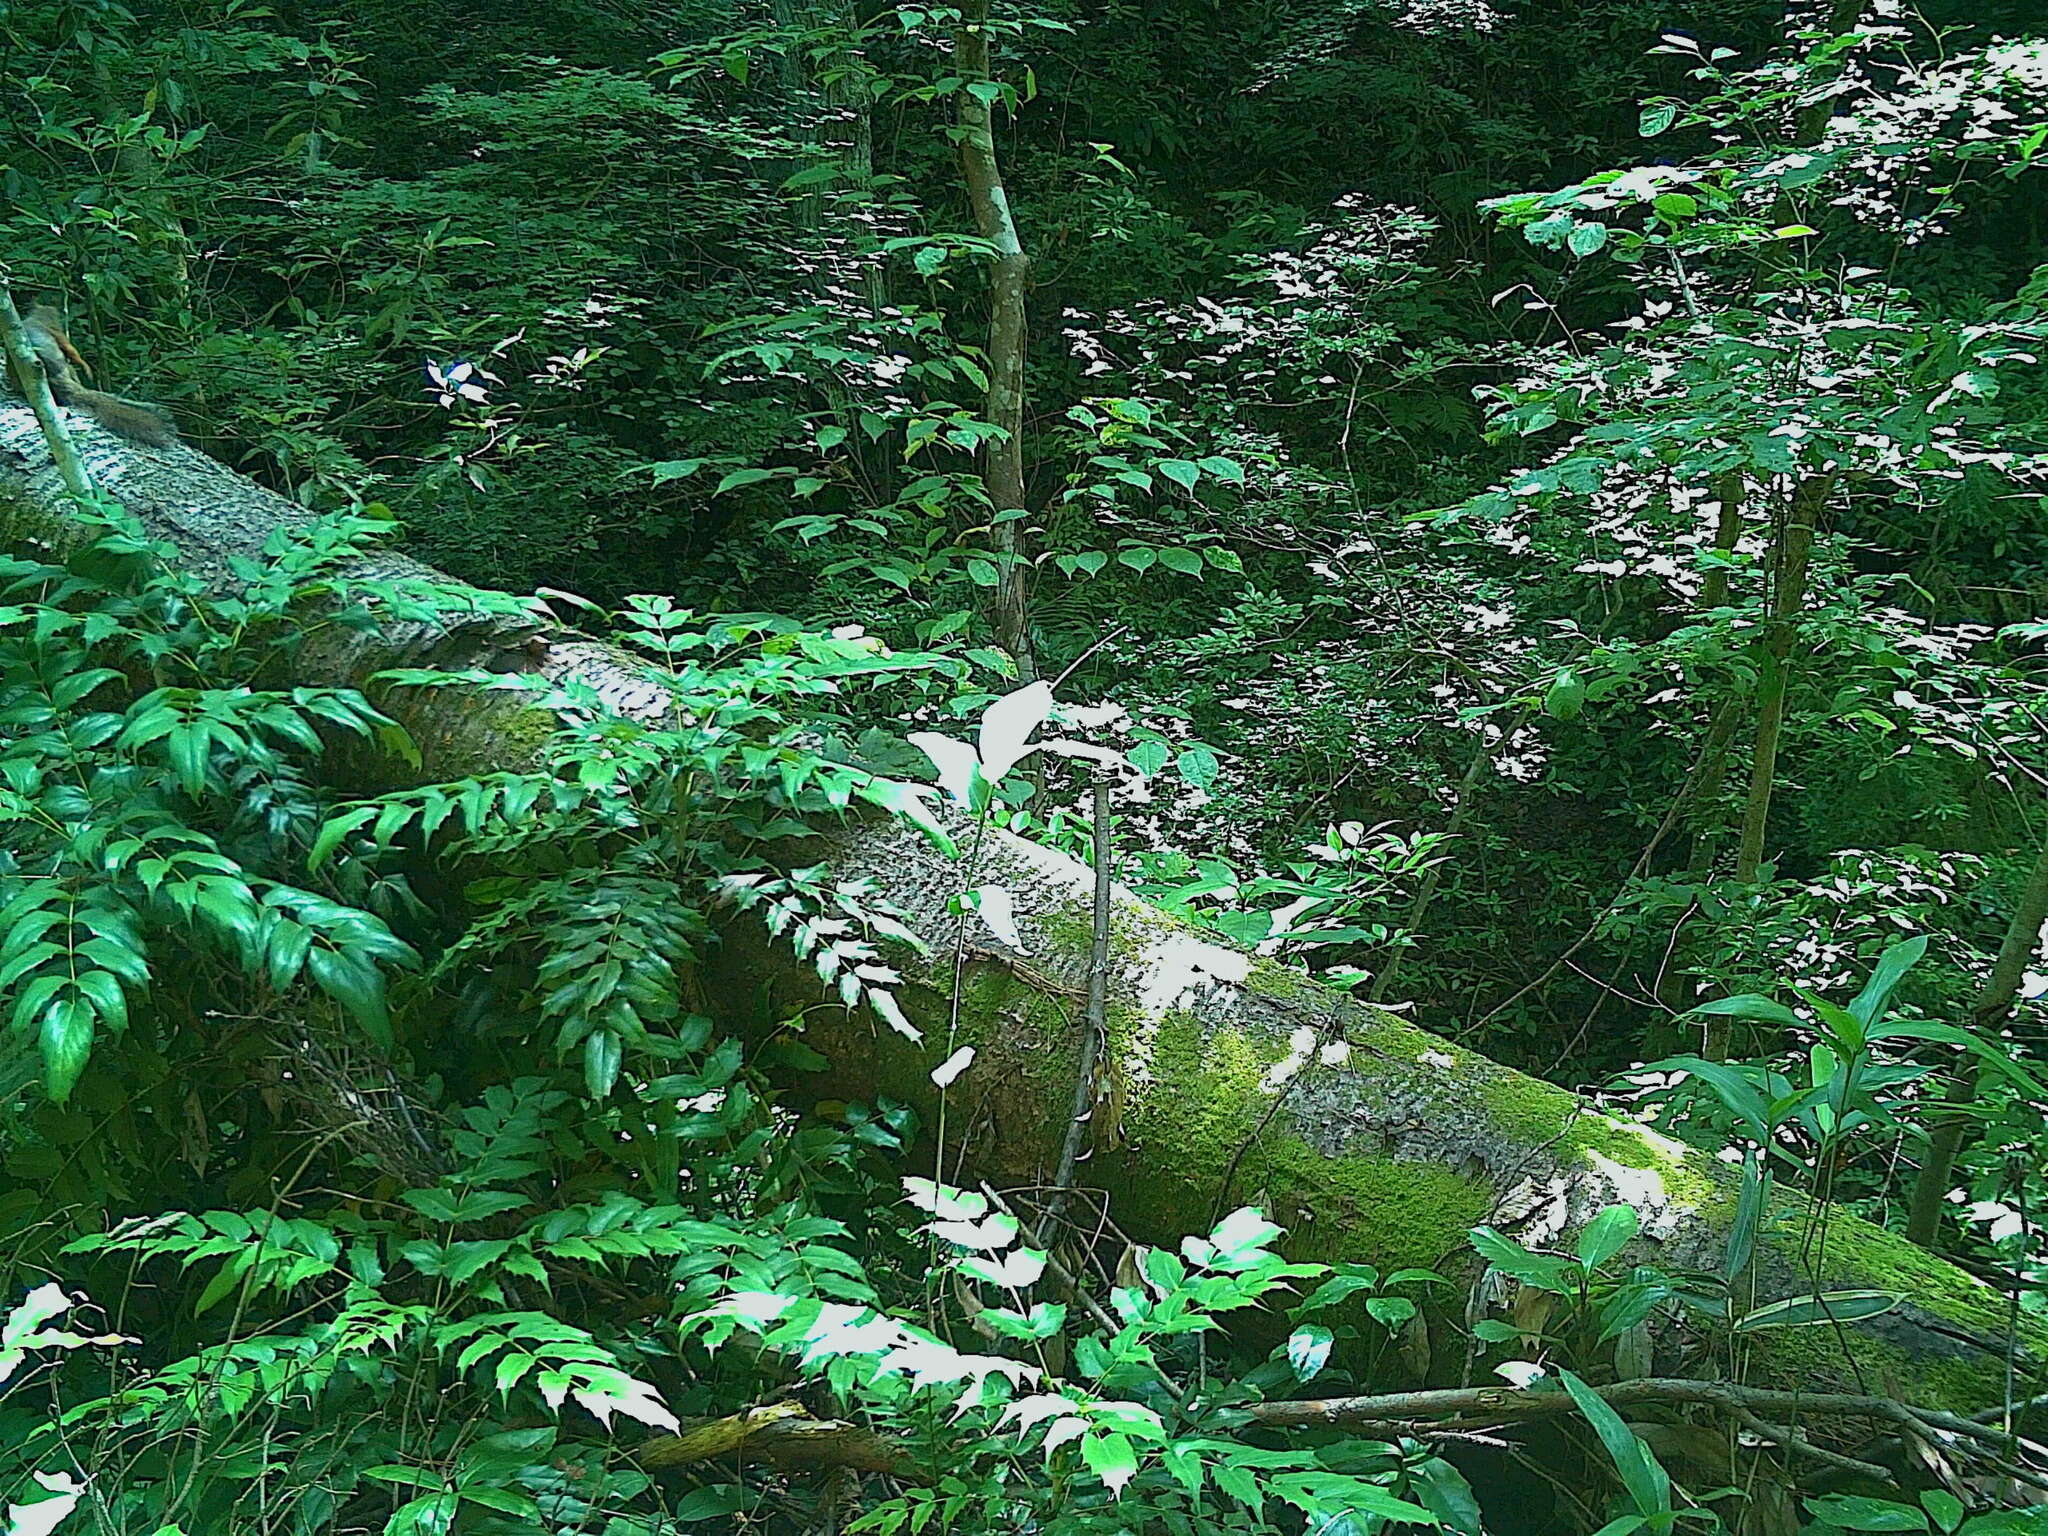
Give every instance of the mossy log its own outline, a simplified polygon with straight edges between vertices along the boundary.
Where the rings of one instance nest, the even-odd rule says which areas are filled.
[[[1561,1242],[1596,1211],[1620,1200],[1641,1213],[1643,1262],[1718,1269],[1735,1200],[1728,1169],[1546,1084],[1207,938],[1122,892],[1114,904],[1108,1055],[1115,1092],[1083,1174],[1121,1229],[1145,1240],[1171,1240],[1236,1204],[1263,1205],[1304,1257],[1464,1270],[1465,1230],[1483,1221],[1533,1243]],[[925,1033],[917,1045],[870,1019],[820,1005],[812,972],[744,916],[731,925],[717,986],[771,989],[833,1064],[822,1079],[838,1097],[889,1095],[935,1110],[931,1068],[962,1044],[979,1057],[949,1091],[948,1149],[972,1174],[1014,1182],[1040,1181],[1056,1162],[1072,1098],[1090,934],[1088,872],[1069,858],[993,833],[972,879],[908,826],[870,820],[845,826],[803,855],[872,882],[931,946],[930,958],[911,966],[903,1003]],[[1788,1197],[1760,1241],[1754,1301],[1851,1288],[1891,1289],[1908,1299],[1890,1313],[1849,1326],[1768,1330],[1745,1340],[1746,1370],[1759,1381],[1884,1393],[1941,1407],[1978,1407],[2000,1399],[2008,1354],[2003,1299],[1961,1270],[1868,1223],[1831,1211],[1822,1242],[1809,1243],[1815,1211]],[[346,683],[392,666],[488,667],[588,686],[628,717],[660,704],[641,668],[608,646],[505,613],[505,602],[401,557],[377,556],[343,569],[334,600],[345,611],[352,581],[399,581],[439,593],[444,617],[320,625],[295,659],[299,682]],[[311,514],[188,447],[134,449],[81,421],[77,430],[94,476],[208,580],[227,580],[235,560],[260,562],[274,533],[311,526]],[[442,690],[380,698],[412,731],[425,759],[414,779],[524,768],[553,723],[515,693]],[[60,548],[80,535],[27,407],[0,406],[0,545]],[[947,906],[962,884],[1003,884],[1015,893],[1024,950],[1008,954],[974,932],[954,1009],[957,921]],[[1440,1355],[1435,1379],[1456,1380],[1463,1362]]]

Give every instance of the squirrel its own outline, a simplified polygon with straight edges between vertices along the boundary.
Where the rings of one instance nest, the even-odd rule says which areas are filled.
[[[90,369],[67,335],[54,308],[41,303],[30,310],[24,321],[29,341],[42,364],[56,403],[88,414],[117,436],[155,448],[178,442],[178,432],[159,407],[90,389]],[[10,361],[9,376],[17,391],[26,396],[25,383],[16,377]]]

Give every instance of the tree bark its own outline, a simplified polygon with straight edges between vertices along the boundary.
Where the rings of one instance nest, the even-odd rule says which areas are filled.
[[[1103,1112],[1089,1174],[1117,1227],[1141,1240],[1169,1242],[1208,1223],[1219,1197],[1268,1209],[1300,1257],[1472,1271],[1465,1231],[1483,1221],[1534,1244],[1562,1242],[1605,1205],[1628,1202],[1642,1215],[1638,1262],[1718,1271],[1736,1198],[1731,1169],[1275,964],[1229,949],[1119,889],[1112,900],[1106,1055],[1119,1113]],[[802,860],[870,880],[933,951],[904,965],[903,1006],[927,1031],[921,1046],[820,1002],[815,976],[750,915],[729,921],[709,984],[714,996],[765,986],[803,1007],[807,1040],[834,1060],[820,1097],[896,1096],[932,1115],[931,1066],[963,1043],[978,1047],[976,1063],[949,1091],[972,1099],[956,1154],[970,1175],[1044,1186],[1066,1133],[1091,948],[1092,875],[1084,864],[996,831],[971,881],[1013,890],[1024,949],[971,949],[956,1039],[948,1037],[960,868],[905,824],[869,818],[801,843]],[[2005,1370],[2005,1308],[1999,1295],[1939,1257],[1844,1213],[1831,1213],[1825,1273],[1802,1273],[1799,1233],[1816,1209],[1791,1195],[1759,1243],[1757,1300],[1866,1286],[1906,1293],[1899,1308],[1854,1326],[1756,1332],[1750,1379],[1812,1388],[1879,1378],[1905,1400],[1968,1408],[1999,1400]],[[607,707],[641,718],[661,712],[666,699],[642,667],[605,644],[546,629],[498,595],[463,585],[399,556],[346,563],[334,576],[335,601],[363,609],[365,580],[435,586],[449,613],[380,624],[314,623],[291,661],[294,682],[348,684],[392,665],[488,666],[593,689]],[[158,536],[181,545],[183,567],[226,587],[231,559],[260,560],[266,538],[313,522],[308,512],[184,446],[133,449],[82,419],[73,423],[95,476]],[[396,690],[379,701],[411,730],[424,763],[385,767],[386,783],[530,768],[557,721],[512,690]],[[83,538],[30,410],[0,405],[0,547],[61,548]],[[2026,1323],[2022,1354],[2041,1355],[2042,1331]]]
[[[1023,530],[1026,509],[1024,476],[1025,366],[1027,343],[1027,286],[1030,268],[1009,202],[995,146],[988,0],[968,5],[956,42],[956,63],[963,80],[957,103],[962,165],[978,233],[993,247],[986,414],[1002,435],[985,449],[985,481],[992,504],[992,544],[998,559],[998,583],[994,591],[992,616],[999,643],[1017,660],[1022,681],[1035,681],[1037,674],[1028,603],[1029,560]]]
[[[1971,1008],[1971,1028],[1988,1039],[2015,1007],[2028,964],[2039,945],[2044,924],[2048,924],[2048,838],[2043,845],[2016,906],[1996,960]],[[1969,1118],[1967,1111],[1983,1086],[1982,1068],[1960,1072],[1953,1081],[1944,1112],[1935,1121],[1928,1152],[1914,1183],[1906,1233],[1911,1241],[1932,1247]]]

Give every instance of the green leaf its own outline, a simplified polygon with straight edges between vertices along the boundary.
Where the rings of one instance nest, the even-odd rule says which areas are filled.
[[[1942,1532],[1953,1532],[1961,1524],[1966,1512],[1966,1506],[1954,1495],[1943,1489],[1926,1489],[1919,1494],[1920,1502]]]
[[[899,816],[920,830],[936,847],[950,858],[958,856],[958,850],[948,830],[937,818],[926,798],[923,786],[912,786],[896,780],[876,778],[863,783],[855,792],[857,797]]]
[[[400,1507],[384,1527],[384,1536],[437,1536],[446,1536],[452,1526],[459,1498],[451,1491],[415,1499]]]
[[[1586,684],[1574,668],[1562,667],[1546,692],[1543,702],[1544,713],[1560,720],[1571,720],[1579,714],[1587,697]]]
[[[118,1035],[126,1030],[128,1019],[126,997],[119,980],[109,972],[97,970],[82,970],[74,978],[74,986],[90,1002],[102,1024],[112,1033]]]
[[[379,813],[376,806],[354,808],[331,817],[322,825],[308,856],[308,868],[317,870],[333,853],[347,836],[373,819]]]
[[[1481,1536],[1483,1526],[1478,1500],[1468,1481],[1456,1466],[1440,1457],[1433,1456],[1410,1468],[1411,1494],[1432,1513],[1445,1529],[1461,1536]]]
[[[1157,462],[1154,467],[1159,473],[1191,492],[1201,476],[1201,470],[1195,462],[1178,459],[1165,459]]]
[[[1236,574],[1242,574],[1244,569],[1241,557],[1232,549],[1214,545],[1204,546],[1203,553],[1209,565],[1213,568]]]
[[[1082,1460],[1113,1493],[1119,1492],[1136,1474],[1138,1463],[1134,1444],[1127,1435],[1120,1433],[1102,1433],[1091,1431],[1081,1441]]]
[[[1577,1238],[1576,1251],[1581,1263],[1594,1270],[1618,1253],[1636,1236],[1640,1226],[1639,1216],[1633,1207],[1623,1204],[1606,1207],[1585,1225]]]
[[[1398,1330],[1414,1318],[1418,1310],[1414,1302],[1404,1297],[1392,1296],[1371,1296],[1364,1301],[1363,1306],[1368,1315],[1390,1330]]]
[[[399,1485],[440,1490],[445,1488],[446,1480],[438,1471],[393,1464],[384,1464],[364,1469],[360,1476],[378,1481]]]
[[[325,944],[314,947],[307,956],[307,971],[315,986],[338,1003],[374,1042],[388,1049],[392,1043],[383,976],[372,962],[358,954],[329,948]]]
[[[1712,1087],[1725,1106],[1741,1120],[1745,1129],[1758,1144],[1769,1145],[1771,1130],[1769,1101],[1740,1071],[1725,1064],[1688,1056],[1663,1058],[1634,1071],[1646,1074],[1681,1071],[1698,1078]]]
[[[463,1501],[531,1522],[538,1522],[539,1506],[531,1496],[511,1490],[481,1485],[466,1485],[458,1488],[458,1495]]]
[[[169,733],[168,750],[173,770],[183,791],[195,800],[204,793],[210,748],[212,727],[204,722],[195,724],[183,722]]]
[[[1206,792],[1212,788],[1221,765],[1212,749],[1202,746],[1195,746],[1182,751],[1176,759],[1176,767],[1183,780],[1195,788]]]
[[[89,1058],[94,1038],[95,1012],[83,998],[74,995],[59,997],[50,1003],[42,1016],[39,1035],[46,1093],[58,1105],[66,1102],[81,1076]]]
[[[1127,753],[1127,758],[1138,772],[1148,778],[1157,775],[1173,757],[1165,741],[1147,740],[1140,742]]]
[[[1923,933],[1890,946],[1883,954],[1861,992],[1848,1006],[1848,1010],[1865,1029],[1874,1023],[1905,974],[1925,955],[1929,939]]]
[[[1670,1477],[1645,1445],[1612,1408],[1575,1374],[1560,1369],[1558,1378],[1599,1436],[1635,1506],[1637,1514],[1651,1519],[1670,1510]]]
[[[1781,1300],[1756,1309],[1737,1321],[1732,1330],[1737,1333],[1753,1332],[1775,1327],[1814,1326],[1861,1321],[1891,1311],[1905,1299],[1896,1293],[1873,1290],[1849,1290]]]
[[[1709,1002],[1695,1007],[1681,1017],[1690,1017],[1706,1015],[1731,1017],[1798,1029],[1803,1022],[1793,1010],[1771,999],[1756,994],[1746,994]]]
[[[1517,1280],[1544,1290],[1562,1294],[1570,1287],[1569,1277],[1576,1267],[1561,1257],[1536,1254],[1500,1234],[1487,1225],[1470,1229],[1469,1239],[1473,1247],[1495,1269]]]
[[[1762,1215],[1767,1205],[1772,1181],[1761,1152],[1752,1150],[1745,1154],[1736,1210],[1730,1225],[1722,1274],[1732,1281],[1743,1272],[1752,1258]]]
[[[759,468],[746,468],[729,472],[720,480],[713,495],[722,495],[732,490],[763,482],[777,477],[778,471]]]
[[[1669,129],[1677,116],[1679,105],[1675,102],[1652,102],[1642,108],[1639,118],[1639,133],[1646,138],[1657,137]]]
[[[1893,1039],[1923,1039],[1951,1045],[1976,1056],[1985,1068],[2004,1076],[2031,1095],[2038,1095],[2048,1089],[2042,1078],[2015,1061],[2000,1047],[1967,1029],[1928,1021],[1906,1020],[1873,1026],[1866,1037],[1871,1042]]]
[[[1235,1259],[1263,1249],[1282,1233],[1282,1229],[1265,1218],[1262,1212],[1252,1207],[1242,1207],[1225,1216],[1209,1236],[1209,1240],[1222,1256]]]
[[[212,1278],[194,1302],[194,1316],[201,1316],[227,1298],[243,1281],[249,1266],[247,1259],[253,1256],[254,1250],[246,1250],[243,1261],[226,1263]]]
[[[1285,1346],[1286,1358],[1298,1381],[1307,1382],[1320,1373],[1327,1363],[1334,1344],[1334,1336],[1329,1329],[1315,1325],[1305,1325],[1298,1328],[1289,1336]]]
[[[1833,1494],[1806,1500],[1808,1514],[1826,1523],[1843,1529],[1888,1532],[1923,1531],[1928,1528],[1927,1515],[1921,1510],[1895,1501],[1855,1495]]]
[[[1585,257],[1596,253],[1608,243],[1609,231],[1604,225],[1580,223],[1574,226],[1567,240],[1568,247],[1574,255]]]
[[[584,1042],[584,1075],[587,1094],[593,1099],[603,1099],[610,1095],[619,1075],[623,1060],[623,1043],[619,1035],[609,1030],[601,1029],[592,1032]]]

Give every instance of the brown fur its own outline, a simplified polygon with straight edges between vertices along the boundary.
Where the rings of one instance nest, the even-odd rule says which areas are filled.
[[[57,404],[86,413],[119,437],[159,448],[178,441],[176,429],[157,406],[97,391],[88,387],[89,369],[64,330],[55,310],[46,305],[38,305],[24,318],[29,340],[41,362]]]

